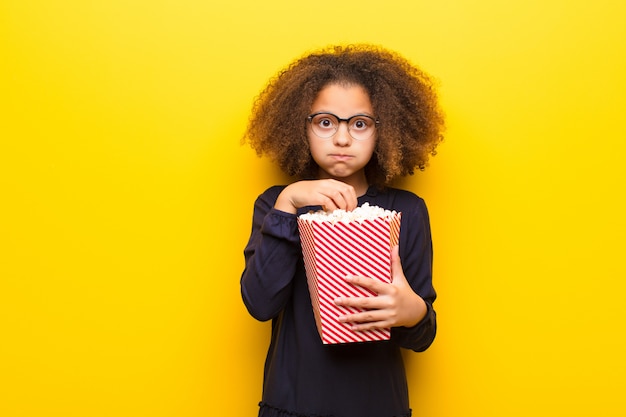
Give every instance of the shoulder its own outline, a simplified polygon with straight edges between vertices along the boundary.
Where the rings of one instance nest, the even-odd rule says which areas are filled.
[[[398,211],[407,212],[416,211],[421,212],[426,210],[425,201],[418,195],[410,191],[391,187],[388,187],[377,192],[388,202],[389,208]]]
[[[274,185],[265,190],[259,197],[264,197],[277,198],[279,194],[283,191],[286,186],[287,185]]]
[[[415,202],[424,200],[421,197],[414,193],[408,190],[391,187],[387,187],[379,192],[386,193],[398,199]]]
[[[400,255],[401,259],[406,259],[412,256],[415,251],[421,251],[427,249],[431,242],[430,220],[428,210],[426,205],[424,199],[412,192],[405,190],[393,188],[388,188],[382,192],[387,194],[388,199],[393,202],[391,206],[393,210],[401,213],[400,243],[401,251]]]
[[[268,188],[260,194],[257,198],[257,203],[265,201],[270,203],[273,205],[279,195],[284,189],[287,185],[276,185]]]

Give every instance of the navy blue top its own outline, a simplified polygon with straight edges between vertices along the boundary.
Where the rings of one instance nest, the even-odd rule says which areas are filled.
[[[259,417],[327,416],[342,417],[410,417],[407,383],[400,347],[422,352],[433,342],[436,330],[436,316],[432,306],[436,296],[432,283],[432,245],[428,213],[423,200],[411,192],[390,188],[381,191],[371,187],[366,194],[358,199],[358,204],[367,203],[402,213],[399,248],[403,271],[414,291],[425,300],[428,310],[424,319],[412,328],[392,327],[391,340],[323,346],[316,326],[307,284],[297,225],[297,215],[320,207],[304,207],[296,215],[273,209],[276,199],[285,186],[275,186],[265,191],[255,202],[251,237],[244,253],[246,265],[241,280],[242,299],[251,315],[261,321],[272,320],[272,334],[264,371],[263,397],[260,406]]]

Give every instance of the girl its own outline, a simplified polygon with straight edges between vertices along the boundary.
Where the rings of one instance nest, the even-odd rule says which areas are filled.
[[[432,285],[432,248],[428,213],[423,200],[412,193],[390,187],[393,178],[413,173],[414,168],[423,169],[442,137],[443,120],[430,77],[396,54],[373,46],[359,45],[346,47],[333,47],[308,55],[293,63],[270,82],[254,103],[252,115],[244,139],[259,153],[271,156],[284,171],[298,180],[289,185],[269,188],[255,202],[251,237],[244,253],[246,264],[241,280],[242,298],[250,314],[260,321],[272,320],[272,335],[265,366],[263,392],[259,417],[325,416],[346,417],[375,417],[410,416],[407,384],[400,348],[423,351],[433,342],[436,329],[436,316],[432,306],[436,295]],[[350,324],[354,331],[392,327],[390,341],[323,345],[317,331],[306,280],[296,220],[298,215],[313,210],[353,209],[365,202],[402,213],[400,244],[392,250],[392,283],[387,284],[362,276],[346,277],[350,283],[375,291],[376,297],[335,299],[338,305],[364,309],[362,313],[345,315],[339,319]]]

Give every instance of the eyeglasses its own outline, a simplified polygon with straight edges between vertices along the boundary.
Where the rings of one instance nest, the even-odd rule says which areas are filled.
[[[311,124],[312,132],[321,139],[328,139],[335,135],[341,122],[346,122],[350,136],[355,140],[362,141],[369,139],[374,133],[379,121],[371,116],[363,114],[358,114],[345,119],[340,118],[332,113],[321,112],[312,114],[307,117],[307,121]]]

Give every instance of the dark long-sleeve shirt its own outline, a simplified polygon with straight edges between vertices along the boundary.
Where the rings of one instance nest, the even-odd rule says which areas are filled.
[[[429,347],[435,337],[436,327],[436,316],[432,306],[436,296],[432,283],[432,245],[428,213],[423,200],[411,192],[390,188],[381,191],[371,187],[366,194],[358,199],[358,204],[367,203],[402,213],[399,248],[403,271],[413,290],[426,301],[427,313],[424,319],[412,328],[398,327],[392,328],[390,341],[323,345],[316,326],[307,284],[297,224],[297,215],[320,207],[304,207],[296,215],[273,209],[274,203],[285,186],[276,186],[265,191],[255,202],[251,237],[244,253],[246,264],[241,280],[242,299],[251,315],[261,321],[272,320],[272,336],[265,364],[263,394],[259,416],[264,417],[310,416],[359,417],[381,417],[410,416],[407,383],[400,347],[422,352]]]

